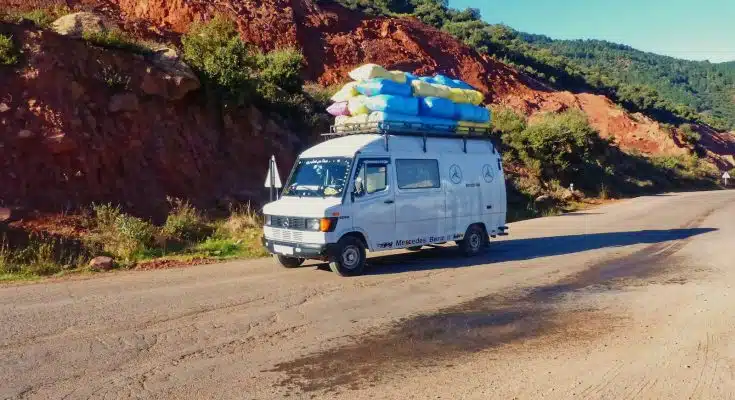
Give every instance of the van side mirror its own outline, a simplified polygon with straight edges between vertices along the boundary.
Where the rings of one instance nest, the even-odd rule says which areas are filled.
[[[353,199],[356,197],[362,197],[364,194],[364,188],[363,184],[362,179],[358,177],[359,178],[355,178],[354,189],[352,193]]]

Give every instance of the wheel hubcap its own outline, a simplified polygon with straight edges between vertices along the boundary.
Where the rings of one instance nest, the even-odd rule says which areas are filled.
[[[478,250],[481,244],[481,239],[480,235],[476,234],[472,234],[470,238],[470,245],[473,250]]]
[[[359,261],[360,257],[359,252],[357,248],[353,246],[349,246],[343,250],[342,257],[342,262],[343,266],[349,269],[352,269],[356,267]]]

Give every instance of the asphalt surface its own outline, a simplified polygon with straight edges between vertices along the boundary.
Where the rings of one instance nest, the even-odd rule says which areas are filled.
[[[407,399],[668,398],[735,399],[735,265],[735,191],[656,195],[621,201],[589,211],[510,224],[510,237],[493,241],[485,255],[470,259],[461,258],[452,246],[415,253],[398,252],[372,258],[366,276],[343,279],[314,264],[294,270],[279,269],[269,259],[169,270],[112,273],[95,278],[0,286],[0,398],[43,399],[197,398],[258,399],[283,398]]]

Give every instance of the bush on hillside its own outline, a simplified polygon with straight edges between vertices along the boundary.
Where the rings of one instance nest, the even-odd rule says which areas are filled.
[[[265,53],[261,53],[257,55],[256,60],[258,71],[259,81],[276,86],[290,93],[296,93],[302,91],[304,83],[301,77],[301,72],[304,60],[303,54],[298,50],[291,48],[284,48]]]
[[[50,7],[33,9],[25,11],[12,11],[3,19],[11,22],[18,23],[24,20],[30,21],[40,28],[47,30],[54,21],[64,15],[69,13],[70,9],[66,6],[57,5]]]
[[[225,101],[241,105],[247,100],[251,98],[256,85],[254,79],[256,62],[256,58],[239,37],[235,23],[223,16],[218,15],[207,23],[197,23],[193,25],[189,32],[182,36],[183,55],[185,60],[199,73],[205,83],[209,85],[219,93]]]
[[[559,179],[565,184],[576,179],[581,181],[583,176],[589,180],[589,173],[594,172],[598,174],[602,171],[601,165],[605,150],[606,144],[589,124],[585,115],[580,111],[574,110],[556,114],[550,113],[539,116],[537,121],[527,127],[522,131],[504,137],[505,145],[530,169],[536,173],[545,181]]]
[[[701,135],[693,129],[692,125],[687,123],[688,124],[683,124],[679,126],[679,129],[685,142],[691,145],[697,145],[701,139]]]
[[[525,116],[511,108],[500,106],[492,106],[492,120],[491,120],[493,132],[501,137],[505,141],[511,141],[511,136],[520,133],[526,129],[527,123]]]
[[[95,45],[106,48],[130,51],[135,53],[144,54],[150,53],[150,49],[139,43],[124,32],[118,29],[112,29],[108,30],[103,30],[98,32],[86,31],[82,35],[83,39]]]
[[[19,55],[11,36],[0,34],[0,66],[11,66],[16,64],[19,60]]]

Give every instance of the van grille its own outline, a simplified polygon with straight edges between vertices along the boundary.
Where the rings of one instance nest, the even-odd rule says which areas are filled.
[[[303,232],[287,230],[285,229],[274,228],[272,231],[272,237],[268,239],[270,239],[297,243],[303,242]]]
[[[271,223],[274,228],[283,228],[293,230],[306,230],[306,218],[297,217],[272,216],[272,220]]]

